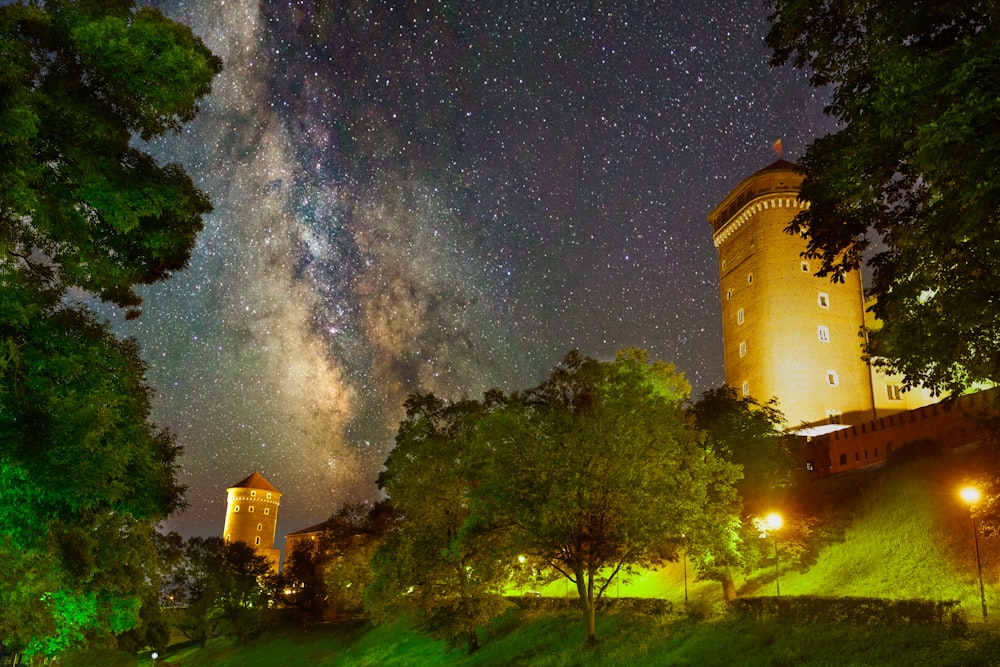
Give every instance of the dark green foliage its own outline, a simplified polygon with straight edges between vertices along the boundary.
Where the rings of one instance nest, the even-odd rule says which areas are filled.
[[[472,453],[473,438],[484,408],[478,401],[465,400],[451,404],[432,395],[413,395],[406,401],[406,416],[396,437],[396,445],[378,482],[390,498],[397,515],[370,562],[375,577],[365,594],[365,605],[374,619],[384,620],[406,614],[414,626],[448,642],[449,646],[465,645],[470,653],[478,649],[478,629],[487,627],[508,605],[501,592],[512,576],[515,556],[505,551],[504,530],[477,531],[473,539],[462,530],[470,516],[469,504],[470,480],[462,471]]]
[[[346,504],[324,524],[323,530],[317,538],[297,543],[287,558],[281,577],[281,588],[289,591],[285,596],[286,604],[297,611],[302,621],[307,624],[322,621],[340,621],[359,618],[364,615],[364,593],[374,577],[369,561],[395,515],[390,503],[383,501],[371,506],[364,504]]]
[[[174,612],[174,623],[185,636],[203,645],[224,621],[237,636],[239,643],[243,643],[249,635],[262,627],[274,590],[270,561],[243,542],[228,543],[217,537],[191,537],[185,545],[182,558],[168,579],[167,594],[184,611]]]
[[[597,606],[604,612],[615,612],[626,611],[638,614],[651,615],[667,615],[675,612],[672,602],[658,598],[614,597],[602,597]],[[518,609],[535,611],[542,610],[549,612],[556,611],[568,611],[575,610],[579,605],[579,601],[572,598],[546,597],[521,596],[508,598]]]
[[[189,122],[197,112],[196,100],[206,94],[222,63],[188,29],[165,18],[156,10],[135,8],[132,2],[98,3],[57,1],[38,6],[16,3],[0,7],[0,147],[0,239],[6,262],[60,287],[78,286],[122,307],[140,304],[132,286],[160,281],[186,265],[204,214],[212,208],[179,165],[158,166],[150,156],[130,145],[133,134],[148,140]]]
[[[775,489],[786,486],[798,480],[801,459],[796,438],[783,432],[784,417],[773,401],[763,404],[752,397],[741,396],[731,387],[723,386],[703,393],[691,408],[697,427],[705,432],[714,451],[723,458],[742,467],[743,477],[735,484],[746,509],[753,512],[763,512],[769,509],[765,504]]]
[[[723,461],[703,445],[700,434],[689,424],[682,406],[690,387],[673,366],[662,362],[649,363],[644,352],[631,349],[621,351],[614,362],[601,363],[572,352],[539,387],[514,395],[483,418],[473,461],[473,525],[508,527],[513,550],[569,579],[576,586],[585,623],[587,643],[595,643],[595,607],[614,578],[676,557],[676,546],[686,533],[728,533],[737,516],[733,482],[739,477],[737,467]]]
[[[178,164],[161,166],[131,143],[135,134],[148,141],[192,119],[221,64],[187,28],[169,21],[156,10],[136,9],[131,1],[102,2],[56,0],[0,4],[0,558],[5,564],[0,595],[0,635],[51,657],[78,644],[105,640],[139,623],[140,599],[149,600],[156,581],[151,526],[180,506],[182,489],[174,479],[178,449],[170,435],[149,422],[150,395],[136,343],[119,340],[76,300],[86,293],[139,314],[135,286],[161,280],[185,266],[209,204]]]
[[[774,618],[787,622],[804,623],[839,623],[865,625],[933,625],[948,624],[964,630],[966,624],[964,615],[955,600],[918,600],[848,597],[795,596],[791,597],[768,597],[744,598],[732,602],[728,608],[737,616],[759,620]]]
[[[931,0],[903,3],[886,0],[817,3],[810,0],[772,0],[772,26],[766,40],[774,51],[772,62],[810,69],[812,84],[833,89],[829,112],[839,120],[841,130],[812,142],[800,164],[806,176],[801,195],[812,205],[796,217],[789,229],[808,238],[808,256],[822,260],[820,274],[837,279],[846,271],[856,270],[863,254],[871,250],[873,310],[883,327],[870,333],[870,351],[877,365],[903,374],[906,385],[958,392],[980,379],[1000,381],[1000,318],[995,304],[1000,223],[1000,102],[994,82],[1000,79],[1000,21],[993,1],[960,2]]]

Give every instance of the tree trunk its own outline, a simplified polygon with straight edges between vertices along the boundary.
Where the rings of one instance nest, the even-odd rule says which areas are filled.
[[[593,572],[589,571],[585,572],[580,567],[575,573],[577,586],[582,608],[584,614],[585,632],[585,644],[589,646],[596,644],[595,616],[595,607],[593,583]]]
[[[725,602],[727,605],[737,598],[737,594],[735,584],[731,576],[728,572],[725,572],[721,580]]]
[[[468,643],[468,654],[470,655],[478,651],[479,648],[477,632],[474,628],[469,634]]]

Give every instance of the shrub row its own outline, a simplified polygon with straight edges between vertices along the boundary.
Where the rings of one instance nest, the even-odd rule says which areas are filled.
[[[625,610],[648,615],[660,615],[673,613],[673,604],[668,600],[649,598],[616,598],[602,597],[598,604],[598,611],[614,611]],[[580,609],[580,602],[578,598],[565,597],[565,598],[527,596],[508,598],[513,604],[521,609],[528,610],[562,611]]]
[[[945,624],[965,626],[965,617],[959,607],[959,602],[954,600],[937,601],[916,599],[896,600],[877,598],[854,597],[792,596],[743,598],[732,601],[729,607],[730,611],[738,616],[758,620],[769,617],[801,623],[823,623],[830,622],[860,625],[938,625]]]

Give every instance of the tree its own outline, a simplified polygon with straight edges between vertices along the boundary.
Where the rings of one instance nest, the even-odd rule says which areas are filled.
[[[387,530],[394,524],[396,517],[395,507],[389,501],[381,501],[370,506],[363,504],[346,504],[335,516],[336,522],[331,532],[336,551],[334,557],[323,572],[324,583],[330,605],[338,618],[358,617],[364,613],[365,592],[374,580],[371,561],[375,551],[383,541]]]
[[[171,130],[178,131],[198,113],[197,100],[210,92],[211,79],[221,71],[221,63],[187,27],[171,21],[152,8],[135,9],[133,2],[76,2],[59,0],[36,4],[14,3],[0,7],[0,90],[4,103],[0,110],[0,222],[7,270],[24,272],[63,291],[72,285],[121,306],[137,306],[141,302],[132,287],[164,279],[186,265],[204,214],[212,207],[179,165],[161,166],[131,143],[134,135],[146,142]]]
[[[760,527],[752,519],[767,512],[774,500],[773,491],[792,482],[799,464],[795,439],[780,430],[785,418],[772,402],[763,404],[751,397],[741,397],[731,387],[723,386],[703,393],[690,409],[696,427],[705,432],[710,448],[726,461],[740,466],[743,476],[734,484],[741,501],[741,516],[723,529],[697,530],[685,536],[688,553],[694,560],[700,579],[720,581],[727,604],[737,597],[733,569],[748,572],[758,565],[764,554]]]
[[[369,562],[395,513],[390,503],[383,501],[370,506],[364,503],[347,503],[332,517],[323,524],[320,534],[313,539],[297,542],[287,559],[282,575],[282,587],[287,591],[286,602],[297,610],[304,622],[346,619],[364,614],[364,592],[374,577]]]
[[[150,392],[143,380],[143,366],[134,342],[119,340],[85,313],[72,309],[54,309],[51,314],[30,324],[8,325],[10,383],[0,398],[0,527],[0,554],[12,584],[0,598],[0,634],[51,656],[84,641],[122,632],[138,621],[138,609],[147,581],[145,563],[152,560],[151,525],[179,506],[181,489],[174,476],[178,451],[171,436],[149,424]],[[55,639],[56,629],[64,639]]]
[[[910,4],[881,0],[815,3],[809,0],[772,0],[771,28],[766,38],[773,51],[772,64],[810,68],[812,85],[832,88],[832,100],[826,111],[837,119],[840,129],[811,143],[799,165],[805,175],[800,194],[811,206],[797,215],[788,229],[808,239],[807,256],[821,260],[819,274],[836,280],[858,267],[863,256],[871,251],[873,311],[883,326],[869,333],[869,351],[876,365],[903,375],[905,384],[958,393],[978,380],[1000,381],[1000,323],[994,290],[1000,254],[1000,136],[995,119],[1000,116],[1000,99],[986,82],[1000,80],[1000,29],[995,2],[922,0]]]
[[[197,640],[202,647],[222,622],[226,621],[237,635],[239,644],[244,643],[248,634],[261,626],[273,589],[271,562],[244,542],[229,543],[217,537],[191,537],[185,545],[183,557],[170,579],[168,593],[177,603],[185,608],[177,614],[175,624],[189,639]]]
[[[148,648],[163,654],[170,640],[170,624],[164,611],[164,606],[173,607],[173,602],[166,593],[168,578],[178,565],[183,556],[184,540],[177,532],[164,533],[154,532],[152,536],[152,542],[155,549],[155,558],[145,561],[147,586],[143,592],[139,614],[139,621],[136,626],[117,636],[117,649],[134,654]]]
[[[284,596],[285,603],[297,612],[302,623],[312,623],[326,620],[330,614],[329,597],[325,580],[325,572],[334,556],[335,548],[330,532],[324,529],[317,538],[297,542],[286,556],[286,560],[281,576],[281,588],[285,591]]]
[[[689,423],[682,405],[691,387],[670,363],[648,363],[645,352],[632,349],[621,351],[614,362],[602,363],[571,352],[546,381],[534,389],[518,393],[483,418],[473,460],[472,513],[468,524],[506,528],[514,551],[544,563],[576,585],[584,617],[586,643],[596,642],[595,611],[598,601],[615,577],[639,567],[651,567],[672,557],[683,536],[699,529],[708,532],[726,527],[735,517],[736,502],[733,484],[740,471],[704,446],[701,436]]]
[[[790,484],[796,480],[800,465],[799,454],[795,437],[785,434],[782,429],[784,418],[774,402],[761,403],[752,397],[739,395],[732,387],[724,386],[703,392],[691,408],[696,428],[705,432],[713,450],[727,461],[740,465],[744,475],[735,485],[745,509],[751,512],[764,512],[767,508],[761,504],[767,502],[773,490]]]
[[[400,426],[394,447],[379,478],[379,486],[385,491],[398,515],[371,559],[374,578],[365,595],[365,605],[374,618],[381,620],[407,614],[414,626],[453,646],[463,642],[471,654],[479,648],[477,630],[486,626],[508,606],[501,592],[509,580],[514,561],[503,555],[503,535],[498,531],[476,533],[475,540],[462,532],[469,515],[469,485],[461,464],[471,455],[475,429],[486,407],[477,401],[465,400],[451,404],[430,394],[416,394],[407,399],[405,419]]]
[[[135,286],[163,279],[186,264],[209,203],[178,165],[159,165],[132,140],[150,140],[191,120],[221,63],[188,28],[169,21],[154,9],[136,9],[132,3],[51,1],[0,4],[0,285],[0,547],[11,585],[0,594],[0,636],[51,656],[77,643],[121,632],[136,624],[145,581],[140,565],[151,551],[151,526],[181,505],[182,488],[175,479],[177,448],[170,435],[149,422],[150,392],[135,342],[119,340],[75,299],[85,293],[138,314]]]

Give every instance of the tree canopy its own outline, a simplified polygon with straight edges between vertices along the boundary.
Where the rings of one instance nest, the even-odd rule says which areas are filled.
[[[980,380],[1000,381],[1000,328],[996,289],[1000,250],[1000,102],[994,82],[1000,79],[1000,19],[994,2],[920,0],[908,3],[879,0],[816,3],[809,0],[772,0],[771,28],[766,38],[773,51],[772,63],[809,69],[812,85],[833,91],[827,111],[839,121],[840,130],[812,142],[799,164],[805,175],[800,195],[811,204],[794,219],[788,230],[808,239],[808,256],[822,260],[819,274],[838,279],[866,259],[872,268],[871,307],[883,327],[870,333],[869,347],[877,365],[902,374],[906,385],[957,392]]]
[[[614,362],[599,362],[572,352],[544,383],[531,390],[514,394],[503,406],[485,415],[474,454],[472,518],[477,522],[508,527],[514,553],[521,553],[550,567],[577,586],[588,643],[594,643],[596,603],[613,580],[637,567],[651,567],[675,556],[676,546],[687,532],[724,530],[737,516],[737,503],[733,487],[740,470],[716,456],[689,422],[683,406],[691,387],[670,363],[649,363],[644,352],[632,349],[621,351]]]
[[[179,449],[172,437],[149,422],[151,393],[136,342],[119,340],[78,298],[83,293],[138,313],[135,286],[162,280],[186,264],[209,203],[179,165],[158,165],[133,139],[150,140],[191,120],[222,64],[191,31],[151,9],[136,9],[132,2],[76,2],[53,0],[0,4],[0,484],[0,559],[6,564],[0,600],[0,638],[52,656],[73,645],[127,630],[139,621],[140,601],[148,582],[141,564],[152,552],[151,526],[181,505],[183,490],[174,477]]]
[[[749,396],[740,396],[736,390],[725,386],[703,392],[691,407],[696,427],[705,432],[714,452],[723,458],[742,467],[743,477],[735,484],[745,510],[761,512],[765,509],[761,504],[766,501],[772,490],[786,486],[793,482],[800,467],[796,437],[783,433],[784,417],[773,400],[764,404]]]
[[[375,618],[383,619],[403,613],[410,614],[412,624],[453,646],[463,644],[473,653],[478,647],[477,630],[488,626],[493,618],[508,606],[501,593],[511,574],[512,559],[497,556],[502,552],[502,532],[479,533],[473,538],[462,531],[470,516],[469,500],[470,482],[463,470],[472,453],[473,439],[484,408],[479,401],[466,400],[450,403],[431,394],[417,394],[406,400],[406,415],[378,484],[387,494],[399,516],[371,560],[375,578],[366,595],[366,606]]]
[[[0,188],[0,221],[4,272],[21,271],[60,293],[68,287],[81,288],[119,306],[137,306],[140,302],[133,286],[162,280],[187,264],[203,215],[212,209],[206,196],[196,188],[180,165],[161,165],[131,142],[135,135],[147,141],[194,119],[198,99],[209,93],[212,79],[221,69],[221,63],[189,29],[148,8],[136,9],[132,2],[76,2],[57,0],[43,3],[13,3],[0,7]]]
[[[177,626],[189,639],[196,640],[203,646],[220,622],[225,621],[237,635],[241,645],[249,633],[262,625],[272,593],[273,574],[270,560],[243,542],[226,542],[220,537],[191,537],[185,543],[182,557],[168,579],[167,592],[176,604],[184,607],[183,613],[178,615]]]

